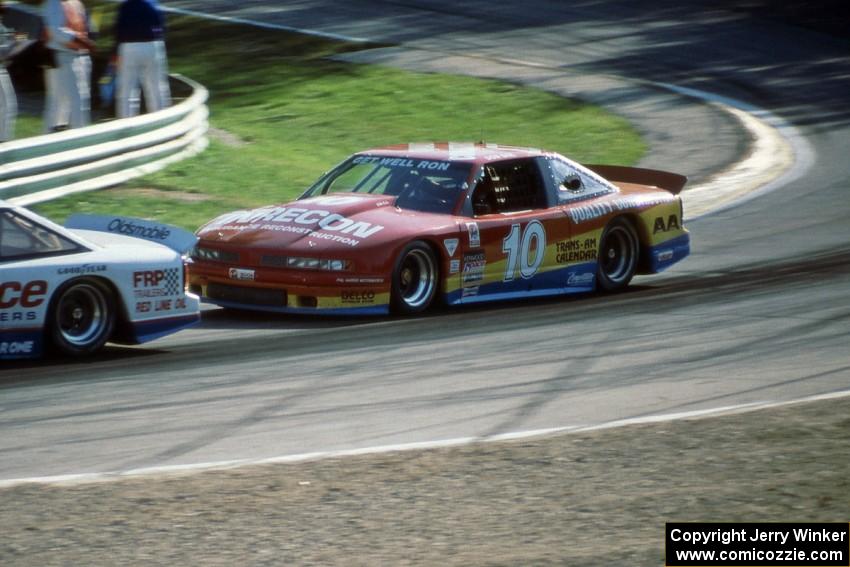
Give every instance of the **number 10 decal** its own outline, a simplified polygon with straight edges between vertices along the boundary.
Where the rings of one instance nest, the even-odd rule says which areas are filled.
[[[534,276],[542,263],[545,255],[546,241],[546,234],[543,226],[538,220],[533,220],[526,225],[524,232],[520,224],[513,224],[509,233],[503,241],[502,251],[508,255],[504,281],[514,281],[518,267],[522,279],[529,279]],[[532,245],[534,245],[534,255],[532,260]]]

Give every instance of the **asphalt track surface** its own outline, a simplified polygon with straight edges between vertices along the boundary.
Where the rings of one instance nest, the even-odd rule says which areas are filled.
[[[327,32],[402,43],[442,57],[458,54],[538,72],[553,69],[574,78],[593,76],[605,87],[619,84],[612,108],[654,117],[637,125],[650,134],[652,152],[646,164],[661,165],[705,179],[731,162],[747,145],[728,117],[687,100],[662,98],[645,107],[646,81],[664,82],[729,96],[767,109],[795,124],[814,151],[814,165],[797,178],[738,206],[691,221],[693,256],[666,274],[638,279],[630,292],[612,297],[595,295],[440,311],[416,318],[314,320],[294,317],[234,315],[217,309],[207,311],[202,326],[141,348],[109,347],[103,356],[85,362],[47,361],[7,364],[0,371],[0,481],[30,477],[111,472],[465,438],[484,438],[524,431],[600,424],[616,420],[798,398],[847,390],[850,382],[850,165],[846,156],[850,141],[848,42],[784,23],[711,7],[660,7],[654,2],[583,2],[568,8],[556,2],[526,1],[521,14],[488,2],[465,2],[461,8],[447,2],[327,2],[306,0],[276,7],[274,2],[169,2],[172,7],[197,8]]]

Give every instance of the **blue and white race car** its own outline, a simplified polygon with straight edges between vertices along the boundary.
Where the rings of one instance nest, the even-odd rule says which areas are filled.
[[[185,266],[182,255],[194,245],[196,238],[190,233],[174,227],[136,219],[74,214],[64,228],[28,210],[0,200],[0,359],[37,357],[48,351],[73,356],[84,356],[96,352],[108,341],[126,344],[140,344],[172,333],[200,321],[199,299],[185,290]]]

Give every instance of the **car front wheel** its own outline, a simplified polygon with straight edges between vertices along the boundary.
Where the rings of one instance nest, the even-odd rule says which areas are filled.
[[[418,313],[427,309],[431,304],[435,296],[438,285],[438,267],[435,255],[431,248],[423,242],[417,241],[406,246],[397,260],[392,279],[392,307],[395,312],[403,314]]]
[[[111,335],[115,324],[115,312],[114,301],[111,291],[98,282],[89,280],[77,280],[68,283],[58,291],[51,308],[48,324],[52,345],[61,353],[72,356],[84,356],[94,353],[104,345]]]

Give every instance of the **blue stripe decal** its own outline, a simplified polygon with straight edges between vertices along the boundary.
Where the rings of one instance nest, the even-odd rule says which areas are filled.
[[[516,292],[491,293],[476,295],[472,295],[458,298],[458,294],[453,293],[449,295],[447,302],[453,305],[458,304],[467,304],[514,299],[555,296],[570,294],[593,292],[593,288],[570,288],[567,289],[533,290]]]
[[[200,313],[185,316],[149,321],[135,322],[132,324],[133,332],[137,343],[145,343],[174,333],[182,329],[198,324],[200,321]]]
[[[40,330],[25,331],[12,329],[10,330],[0,330],[0,359],[10,359],[33,358],[41,356],[44,348],[44,333]]]
[[[686,233],[676,238],[666,242],[660,245],[649,248],[648,253],[649,262],[648,267],[650,273],[657,273],[663,271],[690,254],[690,235]]]
[[[308,315],[347,316],[360,316],[385,315],[389,314],[389,305],[385,304],[372,306],[341,308],[307,308],[254,305],[231,302],[203,297],[202,301],[206,303],[214,304],[222,307],[243,310],[263,312],[287,314]]]
[[[595,261],[570,266],[553,270],[538,274],[530,279],[516,279],[509,282],[497,281],[474,287],[467,286],[447,294],[446,299],[447,303],[452,305],[521,298],[552,296],[556,295],[592,292],[596,286],[596,275],[597,264]]]

